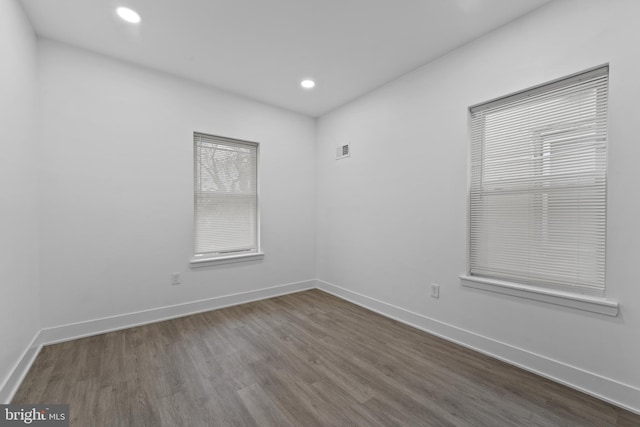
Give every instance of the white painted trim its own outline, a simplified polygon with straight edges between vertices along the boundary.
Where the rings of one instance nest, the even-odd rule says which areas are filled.
[[[41,331],[38,331],[19,359],[2,385],[0,385],[0,402],[3,404],[9,404],[13,398],[15,394],[42,348],[41,337]]]
[[[473,350],[505,362],[590,395],[640,415],[640,388],[609,378],[600,375],[511,345],[428,317],[321,280],[317,280],[317,287],[321,290],[380,314]]]
[[[604,298],[561,291],[514,283],[498,280],[472,276],[462,275],[460,279],[462,285],[468,287],[492,292],[514,296],[572,308],[606,315],[616,317],[619,311],[619,306],[618,302]]]
[[[193,268],[207,267],[216,265],[233,263],[249,261],[260,260],[264,258],[264,252],[259,252],[257,253],[239,254],[222,256],[205,258],[199,258],[195,257],[190,260],[190,267]]]
[[[185,316],[250,302],[302,291],[312,289],[316,287],[315,279],[282,285],[229,295],[168,306],[119,315],[42,329],[42,343],[46,345],[123,329]]]
[[[316,288],[380,314],[455,343],[565,385],[640,415],[640,389],[636,387],[579,368],[493,339],[428,317],[321,280],[308,280],[299,282],[180,304],[44,329],[36,334],[0,389],[0,402],[9,403],[40,351],[43,345],[65,341],[189,315],[259,300]]]
[[[0,387],[0,403],[9,404],[23,380],[44,345],[51,344],[128,328],[222,308],[283,295],[316,288],[316,280],[298,282],[229,295],[168,306],[70,324],[43,329],[36,334],[17,362],[9,375]]]

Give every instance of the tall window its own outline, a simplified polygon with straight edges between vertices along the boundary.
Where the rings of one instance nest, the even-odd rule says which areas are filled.
[[[605,284],[605,254],[608,66],[597,69],[471,108],[472,147],[471,151],[469,275],[596,295],[604,293]]]
[[[257,166],[258,144],[194,132],[194,198],[195,258],[210,258],[255,253],[259,252],[258,219]]]

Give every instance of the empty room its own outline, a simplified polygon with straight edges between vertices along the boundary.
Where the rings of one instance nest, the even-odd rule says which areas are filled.
[[[640,144],[634,130],[640,111],[640,0],[0,0],[0,426],[640,426],[640,289],[633,269],[640,261]]]

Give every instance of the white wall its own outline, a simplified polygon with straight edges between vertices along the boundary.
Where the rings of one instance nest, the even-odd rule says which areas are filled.
[[[35,123],[36,119],[36,45],[35,36],[18,2],[14,0],[2,0],[0,6],[0,220],[0,403],[6,399],[2,387],[13,371],[16,363],[28,347],[39,329],[37,192],[37,160]]]
[[[42,97],[42,195],[41,224],[42,320],[44,328],[255,290],[315,278],[315,218],[314,119],[261,104],[220,91],[50,41],[39,41]],[[261,142],[260,170],[262,233],[264,260],[190,270],[188,262],[193,253],[192,221],[193,181],[193,131]],[[182,286],[171,286],[171,272],[182,272]]]
[[[640,290],[635,269],[640,259],[640,200],[638,196],[640,145],[637,140],[640,88],[640,28],[637,24],[640,2],[633,0],[572,0],[555,2],[437,60],[318,120],[318,276],[334,291],[407,318],[425,318],[424,323],[455,339],[505,358],[640,411]],[[468,112],[469,106],[605,63],[610,63],[610,128],[607,265],[607,296],[620,302],[621,314],[616,318],[461,287],[458,277],[466,271]],[[351,158],[334,161],[335,145],[352,142]],[[429,284],[441,284],[441,299],[429,298]]]

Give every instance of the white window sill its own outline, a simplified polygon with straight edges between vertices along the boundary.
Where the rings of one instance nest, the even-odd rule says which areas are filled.
[[[462,285],[468,287],[544,302],[615,317],[619,311],[619,303],[605,298],[560,291],[532,286],[491,279],[464,275],[459,277]]]
[[[264,257],[264,252],[257,252],[259,253],[238,254],[213,257],[205,258],[207,257],[195,257],[190,260],[190,267],[192,268],[207,267],[216,265],[233,263],[249,261],[260,260]]]

